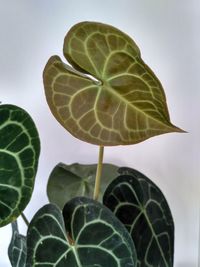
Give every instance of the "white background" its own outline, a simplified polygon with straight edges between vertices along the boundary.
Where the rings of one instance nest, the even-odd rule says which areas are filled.
[[[61,127],[51,114],[45,100],[42,79],[42,71],[50,55],[56,54],[62,57],[62,48],[64,36],[71,26],[78,22],[87,20],[108,23],[119,28],[129,34],[140,47],[143,59],[153,70],[161,81],[165,89],[172,122],[187,131],[187,134],[171,134],[155,137],[137,145],[105,148],[105,161],[116,164],[135,168],[144,173],[158,185],[166,196],[172,211],[175,223],[175,267],[197,267],[198,257],[199,215],[200,186],[199,181],[199,145],[200,127],[199,120],[200,92],[199,88],[200,84],[200,34],[199,30],[200,6],[200,0],[164,0],[120,0],[116,1],[106,0],[68,0],[63,1],[37,0],[0,0],[0,101],[21,106],[29,112],[35,121],[39,131],[41,140],[41,153],[35,188],[31,201],[24,212],[30,220],[34,214],[43,204],[47,203],[46,188],[48,176],[54,166],[61,161],[69,164],[74,162],[85,163],[97,163],[98,148],[74,138]],[[0,267],[10,266],[7,256],[7,249],[11,234],[10,225],[0,229]],[[23,222],[19,219],[21,233],[25,233],[26,228]]]

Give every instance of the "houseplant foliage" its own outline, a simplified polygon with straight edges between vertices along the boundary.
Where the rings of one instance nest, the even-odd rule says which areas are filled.
[[[26,242],[26,237],[20,234],[18,228],[17,221],[13,221],[15,222],[12,222],[12,237],[8,250],[8,255],[12,266],[21,267],[25,266],[26,264],[27,247]]]
[[[36,172],[37,171],[38,159],[40,151],[40,144],[37,130],[33,121],[26,111],[13,105],[0,105],[0,211],[0,226],[3,226],[13,221],[23,212],[31,197],[33,189]]]
[[[134,262],[136,257],[133,243],[125,228],[109,210],[99,203],[90,199],[81,197],[77,197],[66,204],[63,210],[63,216],[58,208],[50,204],[44,207],[36,214],[31,223],[28,232],[28,240],[27,242],[28,248],[27,267],[36,266],[78,266],[114,266],[135,266]],[[66,239],[66,230],[68,234]],[[98,228],[98,232],[94,230]],[[64,219],[65,221],[65,228],[64,225]]]
[[[147,65],[142,61],[139,49],[133,40],[125,34],[114,27],[99,23],[88,22],[84,22],[74,26],[65,37],[64,45],[63,49],[65,57],[73,67],[64,64],[58,56],[52,56],[49,60],[44,71],[44,82],[46,97],[51,110],[57,120],[71,133],[76,137],[87,142],[99,145],[117,145],[134,144],[156,135],[171,132],[180,132],[180,129],[172,125],[170,121],[164,93],[162,85]],[[90,74],[92,78],[85,75]]]
[[[170,209],[164,196],[160,190],[151,180],[141,173],[133,169],[124,167],[119,169],[118,171],[120,175],[109,185],[104,195],[103,202],[105,206],[109,207],[112,211],[126,227],[130,234],[135,244],[138,258],[138,266],[173,266],[174,236],[174,224]]]
[[[135,170],[128,168],[120,168],[107,164],[103,165],[104,146],[136,144],[156,135],[172,132],[183,132],[171,123],[167,107],[165,95],[161,84],[153,72],[142,60],[139,48],[129,36],[112,26],[95,22],[83,22],[74,26],[66,35],[63,49],[65,58],[69,62],[63,63],[58,56],[51,57],[45,67],[43,75],[45,94],[51,111],[60,124],[74,136],[79,139],[99,146],[99,159],[97,165],[82,165],[78,164],[66,165],[61,163],[56,166],[50,176],[47,188],[47,193],[51,203],[44,206],[35,214],[29,225],[26,237],[19,235],[16,222],[12,223],[13,235],[9,249],[9,257],[13,267],[18,267],[21,261],[21,267],[51,266],[86,267],[99,266],[126,267],[173,267],[174,239],[174,226],[172,216],[166,200],[159,188],[147,177]],[[32,151],[32,161],[22,159],[25,165],[21,169],[25,170],[31,165],[34,171],[28,183],[22,174],[21,179],[31,186],[26,202],[18,212],[10,215],[10,219],[2,221],[2,226],[16,219],[20,214],[29,201],[33,187],[39,152],[39,139],[34,127],[34,135],[27,134],[29,142],[24,144]],[[9,167],[6,160],[1,160],[1,170],[8,170],[13,173],[17,170],[10,160]],[[19,162],[22,148],[16,148],[17,154],[13,156]],[[1,131],[0,139],[7,140],[8,131]],[[15,131],[11,139],[16,141],[19,135]],[[7,144],[0,150],[1,156],[5,149],[9,151]],[[7,176],[2,173],[0,178],[6,180]],[[22,182],[18,190],[24,192]],[[13,188],[13,179],[7,188]],[[12,112],[12,106],[9,106],[7,113]],[[3,119],[0,130],[5,128]],[[9,121],[11,117],[3,115]],[[27,121],[22,119],[19,125]],[[13,190],[9,196],[14,195]],[[2,110],[6,107],[0,106]],[[25,130],[26,126],[21,127]]]
[[[55,167],[51,173],[48,181],[47,190],[47,194],[50,202],[55,203],[62,209],[67,202],[74,197],[79,196],[84,196],[92,198],[94,189],[95,183],[97,164],[85,165],[76,163],[69,165],[62,163],[58,163]],[[118,173],[118,167],[114,165],[110,164],[104,164],[101,175],[101,181],[99,199],[101,202],[103,194],[106,189],[108,184],[115,178],[117,177]]]

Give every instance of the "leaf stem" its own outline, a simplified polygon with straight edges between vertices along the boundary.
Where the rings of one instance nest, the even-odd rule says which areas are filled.
[[[104,150],[104,146],[99,146],[99,155],[97,169],[95,183],[94,193],[93,198],[94,200],[98,200],[100,191],[100,186],[101,178],[102,170],[103,160]]]
[[[28,228],[29,226],[29,222],[24,213],[22,211],[21,216],[23,220],[27,226]]]

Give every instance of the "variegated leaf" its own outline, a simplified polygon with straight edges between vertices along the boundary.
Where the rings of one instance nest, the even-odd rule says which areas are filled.
[[[166,200],[163,194],[157,186],[149,179],[144,175],[136,170],[124,167],[119,169],[120,174],[108,187],[104,195],[103,203],[112,210],[116,217],[118,217],[125,226],[131,235],[136,248],[138,259],[138,267],[173,267],[174,247],[174,224],[170,209]]]
[[[90,199],[81,197],[75,198],[68,202],[64,208],[62,217],[61,212],[57,206],[49,204],[40,209],[34,217],[28,229],[27,242],[28,251],[27,256],[27,267],[45,266],[46,267],[90,267],[136,267],[136,257],[134,245],[126,229],[114,215],[105,207],[99,203]]]
[[[45,68],[43,76],[46,97],[50,108],[56,119],[74,136],[84,141],[103,146],[135,144],[153,136],[171,132],[181,132],[182,130],[171,124],[166,102],[164,91],[160,82],[152,71],[143,61],[140,54],[140,50],[132,39],[124,33],[113,27],[105,24],[94,22],[83,22],[74,26],[65,37],[64,48],[64,55],[72,67],[63,63],[57,55],[50,58]]]
[[[12,237],[11,242],[8,249],[8,254],[12,267],[25,267],[26,265],[26,256],[27,250],[26,241],[26,237],[20,234],[19,233],[17,222],[18,221],[14,221],[13,223],[12,221]]]
[[[34,185],[35,177],[37,169],[40,150],[40,143],[38,133],[35,125],[32,119],[27,112],[17,106],[9,105],[1,105],[0,108],[0,227],[5,225],[15,220],[26,207],[31,197]]]

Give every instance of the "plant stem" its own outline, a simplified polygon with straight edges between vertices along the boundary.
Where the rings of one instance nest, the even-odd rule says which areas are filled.
[[[27,226],[28,227],[29,226],[29,222],[24,213],[22,211],[21,216],[23,220]]]
[[[99,154],[98,163],[96,175],[95,184],[93,199],[96,200],[98,200],[100,191],[100,186],[101,178],[102,170],[103,160],[104,150],[104,146],[99,146]]]

